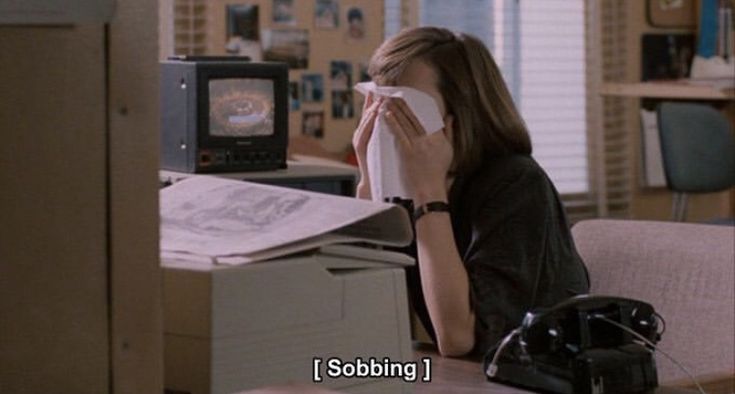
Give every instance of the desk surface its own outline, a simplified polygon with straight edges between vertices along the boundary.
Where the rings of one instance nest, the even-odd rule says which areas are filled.
[[[481,363],[465,359],[445,358],[437,355],[434,351],[422,347],[415,351],[416,360],[429,356],[432,360],[432,383],[417,383],[414,390],[415,394],[424,394],[460,392],[464,394],[523,394],[532,392],[487,381],[482,371]],[[684,389],[659,387],[651,394],[691,394],[698,392]]]
[[[288,161],[288,168],[266,171],[242,172],[231,172],[200,174],[185,173],[166,170],[159,170],[159,176],[160,180],[173,182],[196,175],[212,175],[224,178],[239,180],[256,180],[279,179],[308,178],[331,177],[347,177],[355,179],[358,174],[357,168],[347,165],[327,165],[320,163],[306,163],[302,162]]]
[[[417,394],[443,394],[447,393],[480,394],[526,394],[532,392],[487,381],[483,373],[480,362],[465,359],[449,358],[440,357],[432,348],[421,346],[414,352],[415,358],[418,361],[425,357],[431,358],[432,378],[431,382],[416,383],[413,392]],[[288,385],[278,387],[266,388],[243,392],[239,394],[278,394],[291,393],[320,394],[338,394],[343,392],[334,391],[315,385]],[[685,389],[661,387],[655,390],[650,394],[695,394],[698,392]]]

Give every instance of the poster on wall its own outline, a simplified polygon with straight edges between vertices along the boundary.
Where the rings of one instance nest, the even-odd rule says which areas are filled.
[[[337,0],[317,0],[315,10],[315,27],[322,29],[336,29],[339,25],[339,6]]]
[[[346,61],[330,61],[330,79],[332,106],[332,117],[336,119],[354,118],[354,103],[352,91],[352,77],[353,71],[352,64]]]
[[[364,62],[360,62],[357,66],[358,72],[357,78],[357,82],[369,82],[371,79],[368,73],[368,64]],[[354,105],[357,109],[357,115],[359,118],[362,114],[362,110],[364,105],[364,97],[361,93],[360,95],[356,95],[356,97],[354,101]]]
[[[367,82],[371,80],[370,76],[368,72],[368,64],[366,63],[359,63],[358,66],[359,73],[358,82]]]
[[[278,24],[295,25],[294,0],[273,0],[273,22]]]
[[[344,119],[354,117],[353,92],[349,90],[343,91],[332,91],[332,117],[336,119]]]
[[[289,93],[290,111],[298,111],[300,108],[300,101],[299,86],[298,82],[292,81],[289,84]]]
[[[303,69],[308,68],[309,61],[308,57],[309,51],[309,44],[308,31],[304,29],[269,29],[263,31],[264,51],[264,58],[268,61],[278,61],[285,62],[293,69]]]
[[[353,7],[348,10],[347,15],[347,38],[354,40],[362,40],[365,36],[365,26],[364,13],[362,9],[357,7]]]
[[[351,63],[344,61],[330,61],[330,68],[331,88],[335,91],[341,91],[351,89],[352,85],[352,67]]]
[[[302,116],[302,134],[307,136],[320,139],[324,137],[324,111],[305,111]]]
[[[302,74],[302,100],[305,102],[322,102],[324,94],[324,85],[323,78],[322,74]]]
[[[247,56],[253,61],[262,61],[262,48],[260,42],[259,31],[259,22],[258,18],[259,10],[257,5],[226,5],[227,35],[225,49],[228,54],[239,56]]]

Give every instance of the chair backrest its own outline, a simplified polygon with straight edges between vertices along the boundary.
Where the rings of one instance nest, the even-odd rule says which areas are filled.
[[[663,163],[668,187],[674,191],[691,193],[712,192],[725,190],[735,184],[735,143],[730,124],[723,114],[708,105],[687,103],[664,102],[657,108]]]
[[[572,230],[576,246],[589,271],[592,294],[620,296],[648,301],[666,321],[666,330],[658,346],[676,359],[696,375],[713,374],[735,371],[735,236],[735,227],[685,223],[618,220],[590,220],[577,223]],[[687,379],[687,375],[659,353],[656,358],[660,382]]]

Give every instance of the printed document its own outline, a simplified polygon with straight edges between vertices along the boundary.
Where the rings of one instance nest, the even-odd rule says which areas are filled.
[[[169,259],[199,260],[221,264],[239,264],[272,258],[330,244],[360,241],[392,246],[404,246],[410,243],[413,237],[408,216],[404,208],[396,205],[227,179],[203,175],[197,175],[160,190],[161,236],[161,255]]]

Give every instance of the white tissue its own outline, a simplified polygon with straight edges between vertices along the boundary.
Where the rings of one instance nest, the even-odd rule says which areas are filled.
[[[367,149],[367,164],[370,180],[371,193],[373,201],[382,201],[386,198],[398,197],[403,198],[409,198],[403,178],[401,177],[402,171],[398,150],[398,142],[388,128],[383,116],[379,114],[376,119],[370,140]],[[419,90],[413,88],[400,86],[379,86],[372,82],[364,82],[355,85],[355,89],[367,97],[368,93],[372,93],[375,99],[379,96],[404,98],[403,99],[429,135],[443,129],[444,123],[438,106],[433,97]]]

